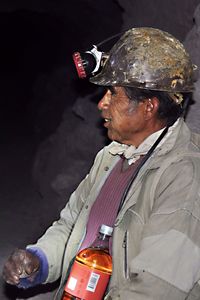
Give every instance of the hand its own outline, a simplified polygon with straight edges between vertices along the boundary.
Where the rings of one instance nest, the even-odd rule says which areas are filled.
[[[37,256],[25,250],[20,249],[16,249],[11,255],[6,262],[3,269],[3,277],[6,282],[10,284],[15,285],[19,284],[21,278],[29,277],[30,281],[33,280],[36,274],[35,274],[39,268],[40,266],[40,262]]]

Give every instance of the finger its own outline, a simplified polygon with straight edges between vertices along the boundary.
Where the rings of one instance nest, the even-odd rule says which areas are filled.
[[[30,275],[36,272],[39,268],[39,262],[38,258],[27,252],[24,260],[24,271],[29,275]]]
[[[12,284],[16,284],[19,280],[20,274],[22,274],[23,270],[22,268],[21,261],[18,259],[17,261],[17,255],[15,254],[16,255],[11,255],[11,256],[5,264],[3,270],[2,274],[5,281]],[[14,260],[13,258],[14,256]]]
[[[20,280],[20,276],[15,272],[11,271],[8,273],[4,271],[3,272],[3,277],[6,282],[13,285],[17,285],[18,284]]]
[[[21,262],[23,262],[25,258],[25,251],[21,249],[16,249],[13,253],[11,257],[12,260],[18,263]]]

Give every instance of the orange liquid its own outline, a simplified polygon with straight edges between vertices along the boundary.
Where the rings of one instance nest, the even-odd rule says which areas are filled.
[[[93,269],[97,269],[105,273],[110,274],[112,273],[112,259],[108,251],[109,250],[94,248],[86,248],[88,249],[84,249],[77,255],[76,260],[81,263]]]
[[[110,275],[111,275],[112,271],[112,258],[109,253],[108,250],[105,249],[91,248],[81,250],[76,257],[76,261],[85,265],[92,269],[97,269],[101,271]],[[75,297],[64,291],[62,298],[62,300],[85,300],[80,298]]]
[[[61,300],[83,300],[85,299],[78,298],[72,295],[71,295],[68,293],[64,291],[63,295]]]
[[[71,295],[64,291],[63,295],[61,300],[83,300],[80,298],[78,298],[72,295]]]

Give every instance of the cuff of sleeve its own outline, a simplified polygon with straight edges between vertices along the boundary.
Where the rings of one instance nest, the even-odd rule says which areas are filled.
[[[35,247],[33,247],[25,249],[38,257],[40,261],[40,267],[35,276],[33,280],[33,277],[22,278],[21,277],[20,282],[18,285],[19,288],[24,288],[24,289],[35,286],[36,285],[41,284],[45,282],[48,276],[48,270],[49,268],[47,258],[43,251],[39,248]]]

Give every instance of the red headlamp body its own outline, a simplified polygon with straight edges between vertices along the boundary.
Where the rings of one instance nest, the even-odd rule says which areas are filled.
[[[102,65],[102,58],[105,57],[103,52],[99,51],[96,46],[92,46],[94,47],[90,50],[82,53],[78,52],[75,52],[73,55],[73,59],[79,78],[83,79],[86,78],[90,77],[94,75],[98,72]]]

